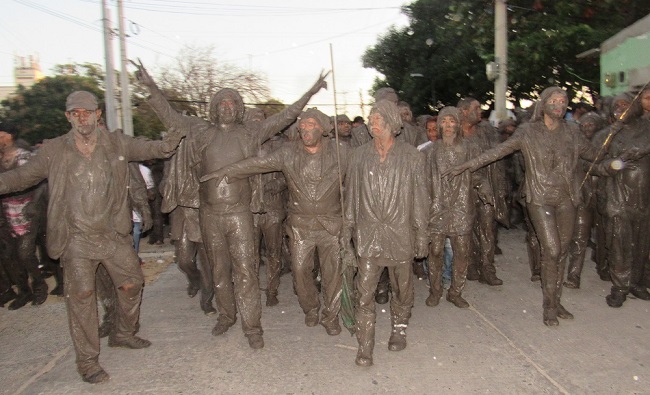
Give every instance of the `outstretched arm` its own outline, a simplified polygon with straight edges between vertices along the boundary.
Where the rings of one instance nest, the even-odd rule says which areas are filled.
[[[206,174],[200,178],[200,182],[204,182],[215,178],[217,186],[224,177],[228,183],[237,180],[246,178],[258,174],[276,171],[281,171],[283,167],[283,163],[281,157],[281,148],[264,157],[256,157],[248,158],[222,168],[214,172]]]
[[[313,86],[297,101],[281,112],[270,117],[262,122],[259,134],[262,143],[264,142],[288,126],[298,117],[313,95],[317,93],[323,88],[328,88],[325,79],[329,74],[329,72],[326,73],[321,73],[319,77]]]
[[[140,61],[137,63],[130,61],[138,69],[135,73],[136,79],[148,89],[151,95],[148,102],[163,124],[166,128],[189,129],[193,124],[203,122],[199,118],[193,117],[185,117],[172,108],[170,104]]]

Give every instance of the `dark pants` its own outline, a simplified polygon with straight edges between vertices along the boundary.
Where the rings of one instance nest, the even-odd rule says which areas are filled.
[[[607,218],[608,230],[608,236],[612,238],[609,247],[609,254],[610,274],[614,288],[620,291],[627,293],[630,288],[638,287],[645,288],[643,283],[645,266],[648,259],[650,235],[649,222],[647,216],[621,215]]]
[[[567,280],[571,281],[579,285],[584,263],[586,249],[591,236],[592,220],[592,210],[590,207],[580,204],[577,209],[573,237],[570,244],[569,251]]]
[[[465,286],[469,257],[471,237],[470,233],[465,235],[449,236],[453,252],[452,275],[449,291],[450,296],[460,296]],[[442,278],[444,266],[444,250],[446,235],[439,233],[433,233],[431,239],[429,259],[429,264],[430,292],[434,297],[438,299],[442,296],[443,290]]]
[[[255,248],[254,246],[255,258],[258,262],[257,265],[259,268],[260,254],[260,245],[261,239],[263,236],[266,253],[266,258],[267,289],[266,291],[267,295],[277,295],[280,282],[280,277],[281,265],[280,261],[282,249],[282,243],[284,234],[283,229],[283,214],[272,212],[261,214],[254,214],[254,236]]]
[[[174,242],[176,258],[179,268],[186,276],[191,287],[200,288],[201,292],[200,305],[203,311],[214,311],[212,307],[212,300],[214,296],[213,274],[211,265],[209,263],[203,243],[194,242],[189,240],[185,227],[179,239]]]

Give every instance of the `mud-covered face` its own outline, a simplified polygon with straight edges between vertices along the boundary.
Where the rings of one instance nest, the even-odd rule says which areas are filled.
[[[631,105],[631,102],[626,100],[617,100],[612,107],[613,111],[611,112],[615,119],[619,120],[625,112]]]
[[[73,109],[73,110],[65,112],[66,117],[71,124],[74,130],[78,133],[85,136],[90,134],[95,131],[98,126],[98,120],[101,114],[101,110]]]
[[[427,136],[430,142],[431,141],[436,141],[438,138],[437,125],[437,121],[432,119],[433,120],[429,120],[426,124]]]
[[[583,133],[587,139],[591,139],[595,133],[596,131],[597,126],[595,122],[591,121],[586,121],[588,122],[583,122],[580,124],[580,128]]]
[[[400,107],[399,112],[400,110],[400,116],[403,122],[408,123],[410,123],[412,121],[413,115],[411,111],[408,107]]]
[[[343,137],[347,137],[350,136],[351,132],[352,124],[348,122],[342,121],[344,122],[337,122],[337,127],[339,136]]]
[[[543,113],[547,116],[552,119],[559,120],[563,118],[566,112],[568,101],[566,95],[559,92],[555,92],[544,102],[543,109]]]
[[[323,135],[323,129],[315,118],[307,118],[305,119],[301,119],[299,123],[299,132],[304,145],[307,147],[315,147],[319,145],[322,139]]]
[[[444,138],[453,138],[457,136],[460,130],[460,126],[457,119],[450,115],[444,116],[440,122],[441,128],[441,133]]]
[[[237,115],[237,104],[234,98],[227,96],[220,101],[217,106],[217,111],[219,123],[224,124],[231,124],[235,122]]]
[[[371,113],[368,119],[369,125],[369,129],[373,138],[386,138],[391,135],[391,131],[387,123],[381,113],[377,112],[373,112],[375,113]]]
[[[472,101],[469,107],[465,110],[463,110],[466,118],[467,122],[473,125],[478,123],[481,119],[481,112],[480,103],[477,101]]]

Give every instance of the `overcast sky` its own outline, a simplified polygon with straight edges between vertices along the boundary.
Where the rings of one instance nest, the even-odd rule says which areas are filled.
[[[333,46],[338,105],[348,104],[347,112],[349,116],[359,115],[360,109],[351,105],[360,103],[360,91],[366,103],[371,102],[368,92],[377,73],[362,67],[360,58],[366,48],[375,44],[378,36],[387,31],[391,25],[402,26],[408,22],[399,7],[410,2],[402,0],[288,0],[280,1],[258,0],[124,0],[125,17],[127,21],[127,56],[132,59],[141,58],[146,67],[155,72],[158,66],[171,63],[184,45],[214,46],[216,58],[246,69],[250,68],[266,76],[272,96],[286,103],[294,102],[311,86],[322,69],[330,69],[330,42]],[[42,71],[48,75],[55,64],[92,62],[104,65],[103,40],[101,30],[101,0],[3,0],[0,15],[0,85],[11,85],[13,81],[14,56],[39,56]],[[311,102],[326,112],[333,113],[333,96],[330,78],[330,89],[314,97]],[[108,0],[113,24],[117,29],[116,0]],[[114,57],[118,60],[119,48],[115,40]]]

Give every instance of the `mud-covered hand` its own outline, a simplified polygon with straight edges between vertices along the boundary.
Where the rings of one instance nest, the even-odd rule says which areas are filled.
[[[141,219],[142,233],[146,232],[152,228],[153,224],[152,215],[150,210],[147,206],[146,208],[142,208]]]
[[[326,73],[323,72],[325,71],[322,71],[317,81],[316,82],[309,91],[312,95],[317,93],[323,88],[327,89],[327,82],[325,81],[326,77],[330,74],[330,70]]]
[[[464,172],[471,169],[472,166],[469,160],[467,162],[452,167],[445,170],[441,173],[441,177],[449,179],[455,177]]]
[[[173,152],[178,146],[180,142],[186,135],[186,131],[181,129],[174,128],[170,128],[165,134],[164,139],[163,137],[164,151],[167,153]]]
[[[416,245],[416,252],[415,250],[416,259],[422,259],[427,257],[429,253],[429,240],[427,239],[420,239],[422,240],[417,240]]]
[[[207,174],[200,177],[199,181],[202,183],[211,180],[215,180],[216,185],[218,185],[225,179],[227,175],[223,168],[216,171]]]
[[[350,237],[342,236],[339,240],[340,250],[340,254],[343,265],[346,266],[357,267],[358,264],[356,258],[356,254],[353,247],[351,242]],[[342,232],[342,234],[350,234],[347,232]]]
[[[128,61],[135,66],[137,70],[134,74],[137,80],[141,83],[146,86],[155,86],[155,83],[153,79],[147,71],[140,60],[139,58],[137,63],[131,60]]]

